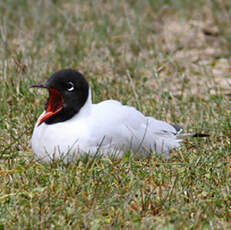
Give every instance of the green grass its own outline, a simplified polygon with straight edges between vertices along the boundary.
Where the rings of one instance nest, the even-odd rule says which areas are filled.
[[[231,15],[231,5],[229,0],[169,1],[154,0],[134,1],[130,0],[108,1],[50,1],[9,0],[0,2],[0,169],[0,229],[231,229],[231,148],[230,97],[226,94],[231,92],[231,77],[230,73],[231,55],[231,31],[230,27]],[[112,98],[136,107],[145,114],[184,126],[186,131],[201,131],[211,134],[208,139],[193,139],[183,142],[182,149],[173,151],[169,159],[164,160],[154,154],[148,159],[132,159],[126,156],[121,160],[82,158],[66,165],[62,161],[49,164],[36,162],[31,151],[29,142],[35,121],[41,112],[47,94],[40,91],[28,89],[31,84],[44,81],[55,71],[69,67],[74,68],[84,73],[91,84],[94,102]]]

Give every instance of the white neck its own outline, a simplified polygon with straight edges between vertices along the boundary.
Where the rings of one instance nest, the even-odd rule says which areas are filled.
[[[82,119],[80,118],[85,118],[90,115],[92,107],[91,108],[92,104],[91,91],[90,87],[89,90],[88,97],[85,103],[78,113],[71,118],[71,120]]]

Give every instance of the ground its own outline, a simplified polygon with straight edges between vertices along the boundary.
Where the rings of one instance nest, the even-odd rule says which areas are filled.
[[[231,69],[231,4],[229,0],[207,0],[187,1],[153,0],[136,1],[128,0],[108,1],[98,0],[62,1],[9,0],[0,3],[0,129],[0,229],[231,229],[231,141],[230,121]],[[209,138],[196,138],[184,141],[181,149],[173,151],[169,159],[163,159],[154,153],[147,159],[131,159],[127,153],[122,160],[87,158],[81,158],[67,165],[61,161],[48,164],[35,161],[30,145],[30,139],[34,123],[42,111],[47,94],[43,91],[29,89],[30,85],[46,80],[56,70],[72,67],[85,74],[92,88],[94,103],[111,98],[135,107],[147,115],[184,126],[186,131],[209,133]]]

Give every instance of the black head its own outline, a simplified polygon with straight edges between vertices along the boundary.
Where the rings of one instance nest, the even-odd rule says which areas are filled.
[[[45,83],[34,85],[31,87],[47,88],[49,91],[49,97],[47,102],[45,106],[46,114],[40,119],[39,124],[43,122],[47,124],[52,124],[65,121],[71,118],[80,111],[81,108],[83,107],[87,100],[89,92],[89,86],[83,75],[77,71],[72,69],[64,69],[54,73]]]

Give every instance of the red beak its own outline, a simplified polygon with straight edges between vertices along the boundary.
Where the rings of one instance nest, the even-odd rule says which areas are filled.
[[[48,88],[46,85],[46,83],[41,83],[39,84],[35,84],[30,86],[30,88]]]
[[[56,114],[63,109],[64,99],[61,93],[56,89],[47,87],[46,84],[42,83],[43,84],[37,84],[30,86],[33,88],[47,88],[49,91],[49,96],[47,109],[45,114],[39,119],[38,126],[42,124],[45,121],[51,117]]]

